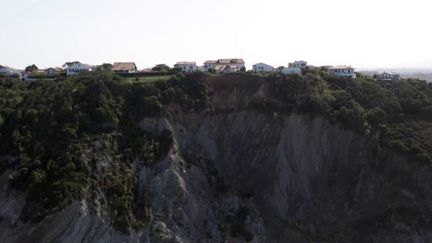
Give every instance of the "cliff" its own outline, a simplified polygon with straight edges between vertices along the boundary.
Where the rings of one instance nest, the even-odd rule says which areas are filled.
[[[0,179],[0,237],[5,242],[427,242],[432,241],[431,215],[432,185],[430,166],[417,162],[411,157],[382,145],[369,133],[360,133],[339,122],[333,121],[323,113],[285,112],[285,103],[272,93],[270,84],[253,79],[246,89],[241,87],[244,83],[232,84],[210,77],[207,81],[212,88],[209,110],[185,109],[175,101],[167,104],[162,115],[142,117],[137,124],[140,136],[158,138],[168,135],[173,139],[167,149],[154,164],[138,156],[131,163],[130,169],[134,179],[134,206],[133,218],[142,218],[142,223],[131,228],[130,232],[120,231],[113,219],[116,214],[103,187],[86,186],[82,199],[70,201],[65,207],[39,220],[25,220],[22,216],[26,203],[26,194],[12,186],[8,181],[14,169],[5,170]],[[81,150],[81,164],[91,164],[100,176],[110,178],[106,173],[115,173],[118,168],[116,151],[118,134],[112,132],[93,137],[86,149]],[[2,159],[13,164],[17,157],[3,155]]]

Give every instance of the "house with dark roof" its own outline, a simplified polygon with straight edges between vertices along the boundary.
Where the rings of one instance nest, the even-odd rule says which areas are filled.
[[[374,76],[379,80],[384,81],[399,81],[400,79],[400,75],[392,72],[385,72],[381,73]]]
[[[135,63],[133,62],[118,62],[114,63],[112,68],[112,72],[119,73],[132,73],[137,72],[137,68]]]

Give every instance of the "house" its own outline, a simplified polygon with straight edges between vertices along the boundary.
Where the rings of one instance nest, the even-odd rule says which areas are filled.
[[[241,67],[240,69],[239,66],[230,64],[219,64],[214,68],[215,72],[220,73],[232,73],[241,71]]]
[[[197,71],[200,72],[206,72],[207,70],[203,67],[205,66],[197,66]]]
[[[73,76],[82,73],[89,72],[93,71],[93,66],[86,64],[84,64],[77,62],[72,64],[68,66],[67,66],[66,70],[67,76]]]
[[[264,63],[258,63],[253,65],[253,72],[259,73],[260,72],[274,72],[275,70],[276,69],[272,66]]]
[[[235,58],[237,59],[219,59],[216,61],[210,60],[212,61],[206,61],[204,64],[205,70],[209,71],[213,70],[219,73],[226,73],[237,72],[241,71],[245,69],[245,63],[243,59]]]
[[[15,73],[14,70],[6,66],[1,66],[0,64],[0,75],[5,76],[10,76],[14,74]]]
[[[182,71],[182,72],[189,73],[195,72],[197,71],[197,67],[196,62],[187,62],[181,61],[183,62],[177,62],[174,66],[174,68],[176,68]]]
[[[204,63],[204,69],[207,71],[215,70],[216,66],[218,62],[217,60],[209,60],[205,62]]]
[[[111,70],[116,73],[133,73],[137,72],[137,68],[135,63],[133,62],[117,62],[115,63],[114,63]]]
[[[216,66],[225,66],[225,68],[218,68],[224,71],[222,72],[224,73],[228,73],[237,72],[241,71],[245,69],[245,63],[243,59],[242,59],[236,58],[238,59],[219,59]]]
[[[376,79],[383,81],[399,81],[400,79],[400,75],[392,72],[385,72],[375,75]]]
[[[356,78],[356,74],[354,68],[353,68],[350,66],[332,66],[334,67],[329,67],[328,70],[329,74],[341,77],[345,77]]]
[[[307,68],[307,62],[305,61],[299,60],[301,61],[296,61],[292,63],[290,63],[289,62],[288,67],[293,68],[300,68],[302,70],[306,68]]]
[[[47,75],[51,77],[54,76],[58,75],[62,70],[63,69],[57,68],[47,68],[45,71]]]
[[[31,73],[26,71],[21,71],[19,74],[19,78],[20,80],[25,81],[29,80],[29,78],[31,75]]]
[[[227,65],[216,65],[214,69],[215,72],[219,73],[223,73],[226,71],[224,70],[228,68]]]
[[[302,69],[298,67],[284,67],[281,71],[281,73],[286,74],[298,74],[298,75],[302,74]]]

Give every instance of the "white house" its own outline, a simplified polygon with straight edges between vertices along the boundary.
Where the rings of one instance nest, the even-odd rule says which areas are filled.
[[[68,66],[66,69],[67,76],[72,76],[76,75],[80,73],[90,72],[93,71],[93,66],[86,64],[79,63],[75,63],[73,64]]]
[[[243,59],[237,58],[233,58],[235,59],[219,59],[216,61],[212,60],[204,62],[204,68],[208,71],[214,70],[215,71],[219,73],[223,73],[238,72],[245,68],[245,63]]]
[[[347,77],[356,78],[356,74],[354,68],[353,68],[350,66],[332,66],[334,67],[329,67],[328,70],[330,74],[341,77]]]
[[[284,67],[281,71],[281,73],[286,74],[302,74],[302,69],[298,67]]]
[[[375,76],[378,80],[387,81],[399,81],[400,79],[400,75],[392,72],[384,72],[382,73],[381,73]]]
[[[215,70],[216,66],[218,61],[216,60],[209,60],[205,62],[204,63],[204,68],[206,71]]]
[[[30,72],[25,71],[21,71],[19,74],[19,79],[23,81],[25,81],[29,80],[29,78],[31,74]]]
[[[299,68],[303,70],[303,69],[307,68],[307,62],[305,61],[301,61],[303,60],[298,61],[296,60],[295,62],[291,63],[288,64],[288,67],[293,68]]]
[[[231,73],[240,72],[243,66],[235,64],[230,64],[226,65],[223,71],[225,73]],[[223,64],[222,66],[224,66]]]
[[[262,72],[274,72],[275,70],[276,69],[272,66],[264,63],[258,63],[254,65],[253,66],[253,72],[257,72],[255,73]]]
[[[6,66],[1,66],[0,64],[0,75],[7,76],[13,75],[15,73],[14,70]]]
[[[178,68],[179,69],[183,72],[188,73],[196,72],[197,71],[197,67],[196,62],[187,62],[181,61],[183,62],[177,62],[174,66],[174,68]]]

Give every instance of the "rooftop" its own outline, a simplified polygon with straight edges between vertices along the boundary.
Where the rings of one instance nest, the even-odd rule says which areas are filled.
[[[135,70],[136,68],[136,66],[134,62],[117,62],[113,64],[112,71],[124,71]]]
[[[203,63],[205,64],[217,64],[218,61],[216,60],[209,60],[205,62]]]
[[[337,65],[339,66],[334,66],[327,68],[330,69],[355,69],[350,66],[342,65]]]
[[[243,64],[245,63],[243,59],[237,58],[234,58],[230,59],[219,59],[218,62],[220,64]]]
[[[192,62],[180,61],[181,62],[177,62],[176,65],[196,65],[196,62]]]

